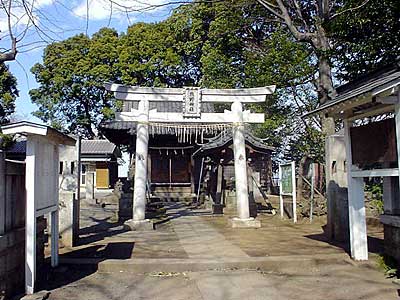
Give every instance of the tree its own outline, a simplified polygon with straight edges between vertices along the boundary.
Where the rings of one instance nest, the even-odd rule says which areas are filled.
[[[90,39],[83,34],[75,36],[64,41],[51,44],[45,49],[44,54],[43,64],[35,64],[31,70],[40,86],[30,91],[32,101],[38,105],[39,109],[34,115],[57,128],[63,129],[68,132],[79,134],[85,137],[93,138],[96,134],[96,126],[104,119],[111,118],[115,104],[110,96],[103,88],[104,82],[118,80],[120,76],[119,71],[115,68],[118,60],[118,47],[119,42],[118,35],[113,29],[102,29]]]
[[[332,56],[338,70],[336,77],[343,81],[349,81],[365,73],[394,62],[400,57],[400,2],[396,0],[370,0],[363,8],[353,11],[350,19],[347,14],[342,14],[329,24],[329,33],[333,42]],[[360,1],[352,0],[347,0],[347,6],[355,6]]]
[[[118,36],[111,29],[103,29],[91,38],[81,35],[48,46],[45,51],[43,64],[37,64],[32,70],[41,86],[31,91],[32,100],[39,106],[39,111],[34,113],[43,120],[59,127],[63,127],[69,132],[82,132],[88,136],[94,136],[94,130],[103,118],[104,105],[107,104],[106,111],[114,104],[103,100],[104,90],[102,85],[106,80],[133,85],[173,87],[190,86],[199,86],[211,88],[253,87],[278,84],[278,95],[269,98],[265,105],[252,106],[254,110],[266,112],[267,122],[256,130],[260,136],[267,138],[269,143],[276,146],[287,145],[287,138],[293,125],[293,116],[299,115],[296,104],[290,97],[294,86],[311,82],[316,69],[310,59],[310,52],[305,45],[297,43],[281,26],[271,26],[264,9],[258,3],[245,0],[237,1],[228,0],[212,3],[198,2],[177,8],[168,20],[153,24],[138,23],[128,28],[127,32]],[[299,121],[302,129],[304,124]]]
[[[275,22],[279,22],[285,24],[295,39],[299,42],[307,44],[313,52],[317,61],[318,73],[316,81],[319,102],[322,104],[326,102],[335,95],[335,89],[333,85],[331,48],[332,42],[328,34],[328,27],[329,23],[339,16],[344,15],[362,8],[369,0],[364,1],[355,6],[349,5],[349,2],[344,1],[322,0],[318,1],[296,0],[277,0],[273,1],[265,0],[256,0],[264,6],[274,19]],[[324,125],[324,133],[329,134],[334,133],[334,123],[332,118],[323,119]]]
[[[0,67],[0,125],[4,124],[8,122],[10,117],[14,113],[15,107],[15,100],[18,95],[18,91],[16,86],[17,84],[16,78],[12,75],[5,64],[1,62]]]
[[[125,84],[147,86],[179,87],[187,85],[192,85],[197,82],[196,78],[187,69],[185,61],[186,56],[180,45],[186,42],[180,39],[179,28],[175,32],[168,21],[153,24],[139,23],[128,28],[127,33],[121,36],[121,49],[117,66],[121,73],[121,77],[120,81]]]

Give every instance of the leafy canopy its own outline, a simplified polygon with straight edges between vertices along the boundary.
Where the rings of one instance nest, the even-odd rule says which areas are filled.
[[[18,95],[17,84],[16,78],[12,75],[7,66],[3,62],[0,66],[0,125],[4,124],[8,122],[10,117],[15,111],[15,100]]]
[[[90,37],[78,35],[64,41],[50,45],[45,49],[43,64],[36,64],[32,70],[40,86],[30,92],[32,100],[40,107],[34,114],[43,120],[68,132],[80,133],[89,137],[94,136],[101,121],[112,117],[112,111],[118,108],[115,103],[103,89],[104,82],[109,81],[132,85],[173,87],[190,86],[199,86],[211,88],[228,88],[261,86],[277,84],[280,89],[278,95],[268,98],[267,104],[253,108],[266,113],[268,120],[261,130],[263,137],[268,138],[270,143],[277,145],[282,143],[281,135],[277,134],[284,126],[291,108],[284,99],[285,88],[310,79],[316,70],[309,60],[309,50],[303,45],[299,44],[281,27],[268,24],[264,9],[256,2],[244,0],[227,0],[207,3],[200,2],[180,7],[165,21],[152,24],[138,23],[128,28],[126,33],[118,35],[114,30],[105,28]]]

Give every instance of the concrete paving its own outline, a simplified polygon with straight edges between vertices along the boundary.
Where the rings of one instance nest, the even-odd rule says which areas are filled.
[[[169,207],[168,214],[169,221],[160,223],[154,232],[138,232],[126,231],[121,224],[113,222],[113,209],[107,208],[103,210],[94,206],[82,210],[83,223],[82,238],[83,243],[79,247],[62,249],[61,262],[69,262],[56,270],[49,270],[47,281],[42,284],[42,288],[52,291],[49,299],[209,299],[376,299],[399,299],[399,288],[376,269],[373,260],[368,263],[356,263],[350,260],[345,250],[345,245],[331,244],[325,239],[321,227],[325,220],[317,220],[312,225],[305,221],[293,226],[290,220],[282,221],[277,217],[259,216],[263,227],[259,229],[233,229],[228,225],[230,216],[215,217],[205,210],[192,210],[182,205],[174,204]]]

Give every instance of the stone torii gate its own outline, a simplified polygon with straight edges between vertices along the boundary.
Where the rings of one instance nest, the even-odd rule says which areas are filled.
[[[232,126],[235,173],[235,182],[238,216],[232,220],[232,227],[260,227],[260,221],[250,218],[249,209],[248,190],[244,127],[246,123],[264,123],[264,113],[252,113],[248,110],[243,111],[242,103],[261,103],[266,101],[266,96],[272,94],[275,90],[275,86],[270,86],[258,88],[236,89],[203,89],[195,87],[179,88],[154,88],[127,86],[116,84],[105,84],[106,89],[114,93],[116,99],[128,101],[139,101],[138,109],[133,109],[129,112],[116,113],[116,121],[130,121],[136,123],[136,146],[133,204],[133,219],[128,221],[127,225],[134,229],[148,229],[153,227],[150,221],[145,219],[147,168],[149,130],[150,126],[164,126],[168,129],[181,127],[174,132],[182,129],[184,135],[187,129],[197,128],[201,130],[207,126],[215,126],[224,129]],[[155,109],[149,110],[149,102],[182,102],[182,112],[159,112]],[[226,110],[222,113],[206,113],[201,111],[201,103],[231,103],[231,110]]]

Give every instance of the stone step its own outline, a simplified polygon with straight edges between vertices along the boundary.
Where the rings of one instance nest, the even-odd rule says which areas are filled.
[[[181,193],[185,194],[189,193],[189,195],[192,191],[190,186],[156,186],[154,187],[153,187],[152,191],[153,195],[155,193]]]
[[[167,272],[179,272],[202,271],[221,269],[258,269],[263,271],[272,272],[289,273],[311,271],[334,264],[339,265],[357,264],[345,254],[321,254],[317,255],[281,256],[237,258],[232,258],[216,259],[211,257],[199,258],[136,258],[120,260],[116,259],[108,259],[104,260],[100,259],[66,258],[61,258],[60,262],[66,264],[94,264],[98,266],[98,271],[110,273],[115,272],[140,273]]]

